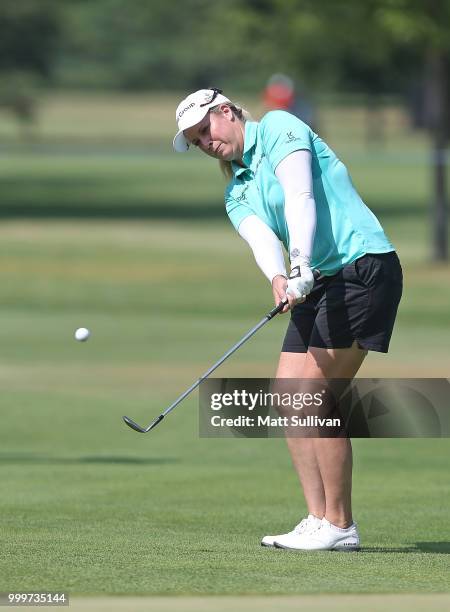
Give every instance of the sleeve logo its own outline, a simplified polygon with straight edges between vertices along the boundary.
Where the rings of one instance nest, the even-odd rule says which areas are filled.
[[[288,132],[287,133],[287,138],[286,143],[289,143],[300,140],[300,138],[293,135],[292,131]]]

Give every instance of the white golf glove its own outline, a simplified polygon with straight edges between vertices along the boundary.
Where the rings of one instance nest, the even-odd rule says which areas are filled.
[[[305,257],[297,257],[291,263],[291,271],[288,280],[286,291],[286,293],[298,300],[304,301],[312,289],[315,281],[312,269],[310,267],[309,262],[309,258]]]

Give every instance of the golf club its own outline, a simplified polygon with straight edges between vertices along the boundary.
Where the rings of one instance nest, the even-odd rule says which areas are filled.
[[[146,427],[142,427],[130,418],[123,415],[123,419],[128,426],[138,432],[143,433],[147,433],[161,422],[168,413],[169,413],[193,391],[207,378],[229,357],[257,332],[260,329],[273,318],[282,311],[288,300],[284,300],[263,317],[260,322],[251,329],[214,364],[191,386],[183,393],[163,412]],[[320,275],[319,270],[314,270],[314,276],[316,280]]]

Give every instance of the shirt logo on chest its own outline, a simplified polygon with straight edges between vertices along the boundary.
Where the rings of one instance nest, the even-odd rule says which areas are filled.
[[[238,202],[245,201],[246,199],[246,193],[249,187],[248,183],[243,189],[240,196],[236,197],[236,201]]]
[[[259,169],[262,162],[265,157],[265,153],[261,153],[260,157],[256,163],[253,168],[248,168],[253,176],[250,183],[247,183],[243,188],[240,195],[234,198],[236,202],[240,202],[247,201],[247,193],[252,181],[256,186],[259,192],[260,190],[257,182],[253,180],[255,179]]]

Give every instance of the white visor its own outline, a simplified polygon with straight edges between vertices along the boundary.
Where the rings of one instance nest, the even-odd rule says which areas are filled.
[[[176,110],[176,119],[178,127],[178,131],[173,140],[173,146],[176,152],[186,152],[189,148],[189,144],[184,135],[184,131],[200,122],[211,108],[223,103],[230,103],[231,101],[216,90],[212,89],[201,89],[187,96],[178,106]]]

